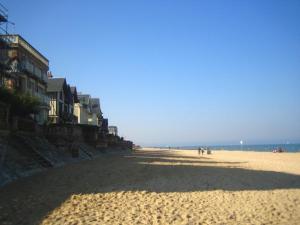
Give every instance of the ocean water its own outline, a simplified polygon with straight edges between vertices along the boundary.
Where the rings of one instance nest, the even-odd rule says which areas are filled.
[[[262,145],[242,145],[244,146],[238,145],[226,145],[206,146],[188,146],[180,147],[180,149],[189,149],[191,150],[198,149],[198,147],[209,147],[210,149],[217,150],[228,150],[251,151],[255,151],[272,152],[273,149],[280,147],[286,152],[300,152],[300,144],[264,144]]]

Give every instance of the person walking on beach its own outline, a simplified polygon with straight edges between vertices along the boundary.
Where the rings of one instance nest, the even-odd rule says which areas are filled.
[[[200,155],[201,149],[199,146],[198,151],[198,155]]]
[[[202,148],[201,150],[202,156],[204,153],[204,148]]]

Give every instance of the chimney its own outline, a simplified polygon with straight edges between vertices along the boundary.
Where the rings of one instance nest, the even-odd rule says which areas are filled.
[[[48,79],[49,79],[53,78],[53,76],[50,70],[49,72],[48,70],[47,75]]]

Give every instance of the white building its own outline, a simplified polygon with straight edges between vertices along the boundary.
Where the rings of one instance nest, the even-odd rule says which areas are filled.
[[[91,96],[87,94],[78,93],[78,95],[79,103],[75,104],[74,109],[74,115],[77,116],[79,125],[80,124],[87,124],[97,126],[101,126],[102,124],[102,114],[100,106],[100,102],[98,98],[91,98]]]
[[[117,126],[108,126],[109,135],[110,134],[111,134],[115,136],[118,136],[118,131]]]
[[[87,109],[83,107],[81,103],[75,103],[74,106],[74,114],[77,118],[77,123],[80,124],[88,124],[88,118],[89,114]]]

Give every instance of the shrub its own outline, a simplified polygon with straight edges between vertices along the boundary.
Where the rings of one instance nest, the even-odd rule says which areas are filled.
[[[11,90],[1,87],[0,90],[0,101],[1,101],[9,105],[10,105],[10,112],[11,116],[27,116],[30,114],[37,114],[39,111],[39,107],[41,104],[39,100],[35,97],[28,94],[24,94],[16,91]]]

